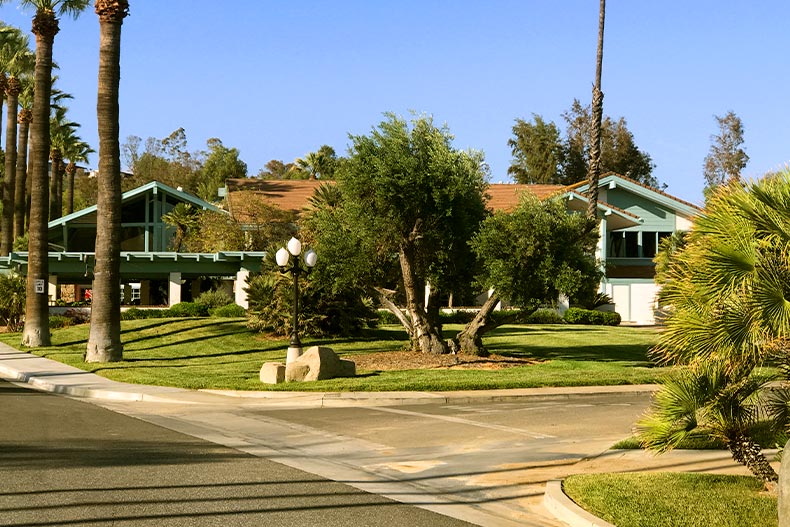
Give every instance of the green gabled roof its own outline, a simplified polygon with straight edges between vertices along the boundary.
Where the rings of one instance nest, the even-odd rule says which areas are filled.
[[[691,203],[671,195],[659,189],[653,188],[611,171],[599,179],[599,187],[607,187],[612,188],[621,187],[654,202],[658,203],[670,209],[681,213],[691,217],[699,215],[701,211],[700,207]],[[581,194],[586,194],[589,185],[587,181],[582,181],[567,188]]]
[[[122,194],[122,204],[151,190],[155,196],[160,192],[172,195],[183,202],[188,203],[200,208],[220,212],[226,212],[212,204],[183,191],[175,189],[157,181],[153,181],[146,184],[126,192]],[[96,212],[98,207],[94,205],[52,221],[47,224],[49,229],[68,223],[74,220]]]

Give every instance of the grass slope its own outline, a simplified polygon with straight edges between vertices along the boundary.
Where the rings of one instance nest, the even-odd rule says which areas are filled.
[[[503,326],[486,337],[486,344],[493,353],[537,359],[542,363],[493,371],[444,369],[385,371],[359,371],[356,378],[271,386],[260,384],[258,377],[261,364],[268,361],[284,361],[288,341],[250,332],[242,319],[195,318],[191,319],[148,319],[123,322],[124,361],[118,363],[86,364],[82,360],[88,337],[88,324],[52,331],[52,347],[32,350],[36,354],[84,369],[117,381],[198,389],[356,391],[498,389],[530,387],[633,384],[657,382],[666,370],[652,365],[647,358],[647,350],[655,343],[657,332],[650,328],[553,325]],[[364,336],[347,339],[303,339],[303,346],[320,345],[330,346],[344,358],[353,359],[356,354],[403,350],[408,343],[405,332],[399,326],[386,326],[367,332]],[[3,334],[0,340],[14,346],[19,346],[20,334]],[[461,326],[447,325],[445,330],[448,337],[460,330]]]
[[[572,476],[565,480],[563,488],[567,495],[583,508],[618,527],[777,527],[777,498],[764,492],[762,483],[753,477],[687,473],[637,473],[633,474],[596,474]]]

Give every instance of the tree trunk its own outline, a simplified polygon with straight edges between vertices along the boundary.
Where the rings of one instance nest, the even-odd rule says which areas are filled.
[[[377,291],[380,303],[392,312],[399,320],[410,336],[413,334],[413,326],[410,320],[396,304],[390,300],[385,290],[381,288],[375,288],[376,293]]]
[[[58,31],[58,23],[52,11],[37,11],[33,21],[33,32],[36,36],[36,60],[34,90],[33,120],[31,126],[31,200],[28,265],[26,292],[25,324],[22,339],[22,346],[34,347],[49,346],[51,341],[48,323],[48,299],[45,288],[43,293],[36,293],[36,281],[42,281],[45,285],[49,279],[48,266],[47,220],[48,212],[48,159],[50,147],[49,122],[51,87],[52,49],[54,38]]]
[[[60,149],[56,147],[52,149],[50,154],[51,164],[51,174],[49,194],[49,221],[57,219],[61,217],[62,207],[58,208],[58,198],[59,188],[62,188],[62,183],[58,184],[62,173],[62,155]]]
[[[456,340],[460,353],[481,356],[488,356],[489,353],[484,346],[482,340],[483,334],[491,329],[489,326],[489,317],[500,300],[497,293],[493,292],[483,305],[475,316],[462,330],[456,337]]]
[[[406,296],[406,308],[411,319],[413,330],[410,336],[412,349],[418,350],[424,353],[442,354],[449,353],[449,349],[435,325],[431,323],[423,306],[420,296],[424,289],[420,287],[414,268],[414,245],[410,242],[404,242],[399,252],[399,257]]]
[[[763,454],[760,446],[747,436],[739,433],[732,438],[727,440],[727,446],[731,453],[733,460],[746,466],[754,476],[767,483],[773,483],[778,481],[779,477]]]
[[[27,184],[27,159],[28,137],[30,122],[32,117],[30,110],[24,109],[19,112],[19,122],[17,154],[15,192],[14,207],[14,239],[24,235],[25,229]]]
[[[6,93],[7,107],[5,162],[5,172],[3,180],[2,199],[2,215],[0,221],[0,255],[6,256],[11,252],[14,238],[13,227],[16,170],[17,152],[17,144],[18,96],[21,87],[18,79],[11,77],[7,83]]]
[[[605,14],[605,0],[600,0],[599,17],[599,25],[596,66],[596,77],[592,97],[592,117],[591,134],[590,157],[588,177],[588,203],[587,216],[593,220],[597,219],[598,189],[598,183],[600,178],[601,144],[601,137],[603,94],[601,90],[601,83]]]
[[[100,56],[97,107],[99,138],[99,159],[97,219],[96,260],[94,275],[91,323],[85,362],[105,362],[122,360],[122,345],[120,335],[120,278],[121,192],[118,97],[120,77],[120,51],[122,22],[128,10],[128,3],[124,0],[96,0],[95,8],[100,20]]]

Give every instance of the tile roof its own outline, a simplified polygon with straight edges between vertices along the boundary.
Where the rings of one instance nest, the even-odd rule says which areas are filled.
[[[539,199],[545,199],[562,193],[565,187],[561,185],[499,184],[490,184],[485,192],[489,197],[488,208],[495,211],[501,210],[506,212],[515,209],[519,202],[521,194],[526,191],[532,193]]]
[[[285,211],[299,212],[307,206],[309,198],[313,195],[314,190],[320,186],[325,181],[315,180],[271,180],[249,179],[229,179],[225,181],[228,189],[227,197],[230,210],[232,214],[240,191],[248,191],[260,197],[269,203]]]

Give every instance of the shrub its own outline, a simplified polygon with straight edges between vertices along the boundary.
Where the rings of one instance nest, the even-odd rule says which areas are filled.
[[[194,301],[197,304],[206,306],[210,309],[222,307],[233,303],[234,301],[232,297],[224,290],[212,290],[201,293]]]
[[[168,316],[167,313],[170,311],[166,309],[149,309],[129,308],[121,312],[121,320],[133,320],[153,318],[164,318]]]
[[[606,312],[573,307],[567,310],[564,317],[565,321],[571,324],[600,325],[606,325],[615,326],[620,324],[621,318],[619,314],[615,312]]]
[[[189,302],[181,302],[170,307],[164,314],[167,317],[179,318],[186,317],[207,317],[209,313],[209,307],[206,305]]]
[[[396,315],[387,309],[378,309],[377,312],[378,319],[378,323],[387,325],[390,324],[400,324],[400,322]]]
[[[48,328],[53,329],[65,328],[72,325],[72,318],[62,315],[53,315],[48,317]]]
[[[477,311],[464,311],[456,310],[451,312],[440,312],[440,322],[443,324],[466,324],[472,320],[477,313]]]
[[[565,320],[556,310],[544,308],[535,311],[526,318],[526,323],[531,324],[560,324],[565,323]]]
[[[75,309],[69,309],[65,311],[64,316],[71,320],[71,324],[75,325],[87,323],[89,320],[89,314]]]
[[[9,331],[17,331],[21,330],[25,307],[26,299],[26,278],[13,274],[0,275],[0,322],[4,323]]]
[[[209,311],[210,316],[214,317],[223,318],[229,318],[244,317],[246,314],[246,310],[242,307],[236,304],[229,304],[211,309]]]
[[[299,319],[300,331],[305,335],[313,336],[348,335],[358,334],[376,320],[376,313],[369,298],[362,298],[356,291],[348,290],[334,291],[313,280],[301,278],[300,283],[300,306]],[[247,290],[250,307],[248,311],[248,327],[257,331],[270,331],[276,334],[285,336],[291,333],[293,292],[291,278],[275,272],[266,272],[250,278]]]

